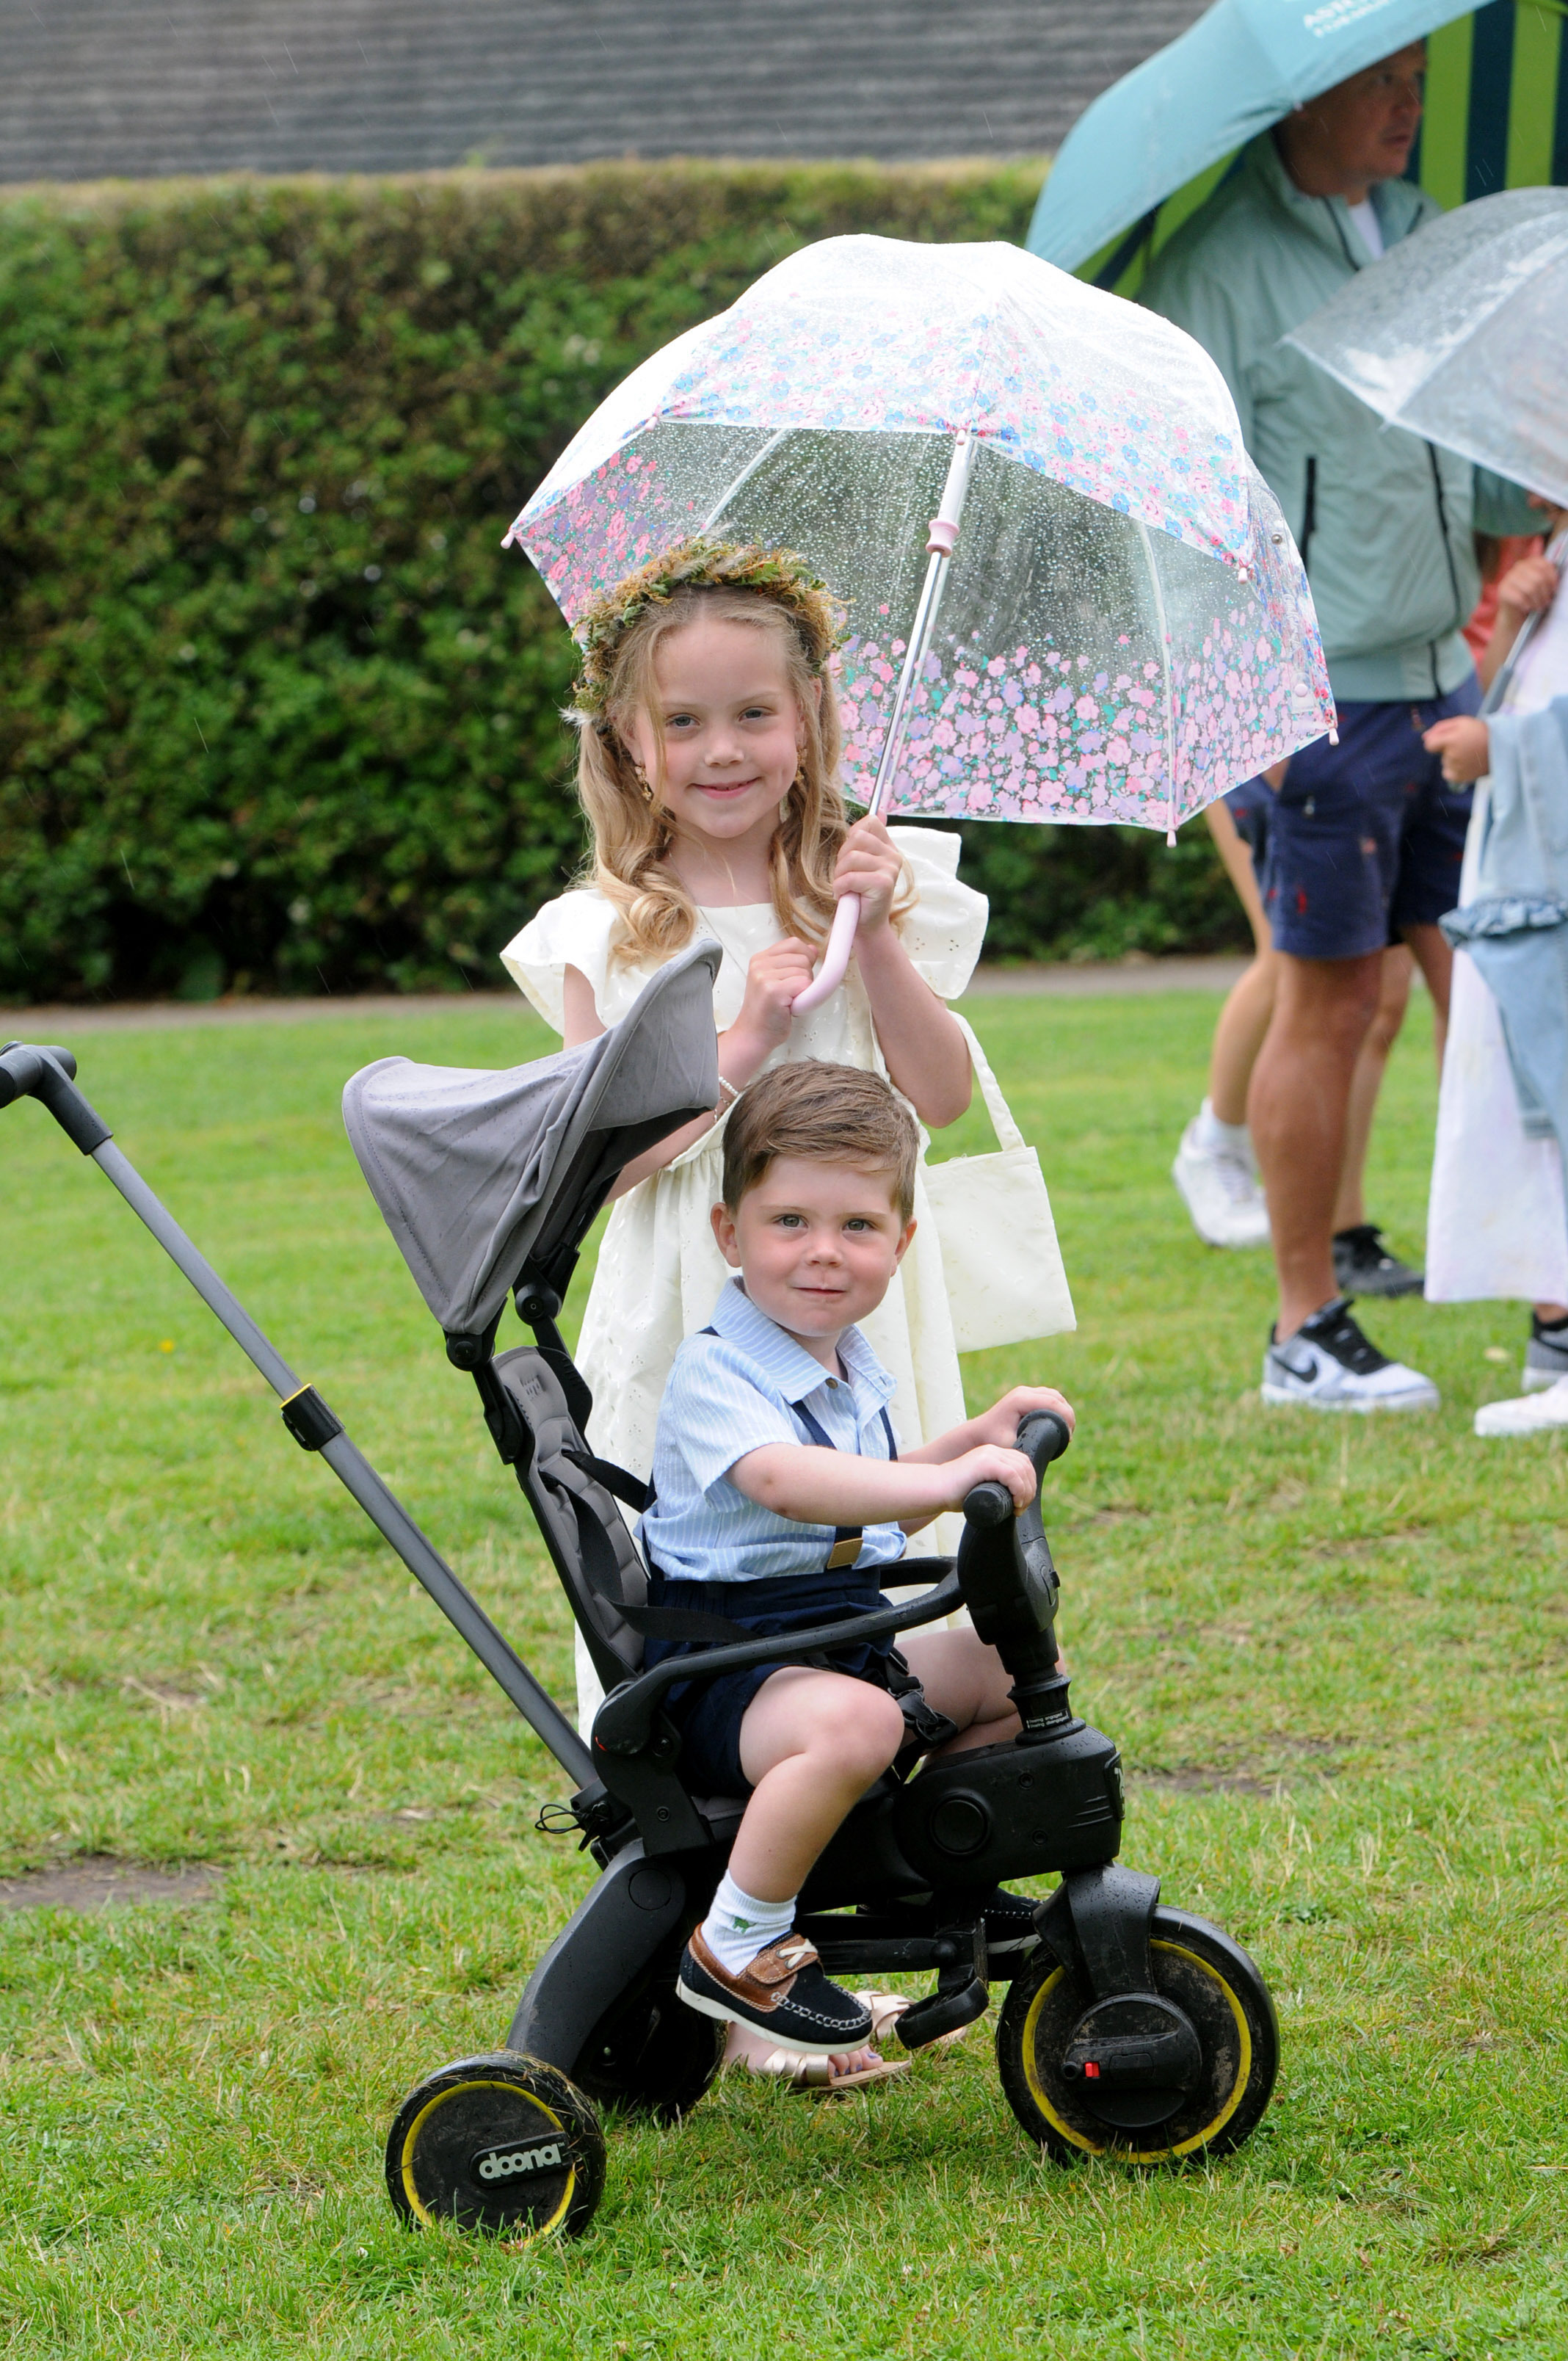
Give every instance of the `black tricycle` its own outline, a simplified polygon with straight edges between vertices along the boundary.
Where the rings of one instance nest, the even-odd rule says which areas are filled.
[[[743,1802],[693,1792],[663,1699],[669,1686],[930,1624],[963,1607],[1009,1670],[1022,1729],[1006,1743],[924,1763],[915,1719],[907,1749],[849,1816],[811,1872],[798,1924],[832,1977],[931,1974],[933,1988],[898,2020],[897,2039],[913,2050],[980,2017],[993,1983],[1006,1983],[995,2043],[1003,2091],[1026,2136],[1063,2163],[1092,2155],[1150,2167],[1219,2157],[1247,2138],[1266,2109],[1277,2066],[1277,2024],[1266,1982],[1245,1950],[1207,1920],[1161,1905],[1158,1879],[1118,1865],[1124,1795],[1115,1743],[1072,1714],[1055,1634],[1058,1585],[1038,1496],[1020,1515],[996,1483],[970,1493],[958,1557],[905,1561],[898,1573],[925,1590],[869,1618],[709,1647],[644,1668],[643,1642],[660,1622],[624,1507],[641,1510],[643,1485],[592,1450],[590,1395],[556,1324],[584,1238],[624,1166],[718,1100],[711,988],[720,953],[705,941],[660,972],[622,1022],[589,1044],[503,1072],[433,1068],[387,1058],[350,1079],[345,1118],[365,1176],[460,1369],[471,1374],[499,1459],[513,1469],[606,1691],[587,1744],[345,1433],[322,1396],[284,1361],[126,1159],[80,1090],[68,1051],[12,1042],[0,1051],[0,1106],[31,1095],[100,1166],[280,1397],[294,1441],[323,1457],[554,1756],[574,1788],[540,1823],[579,1831],[598,1875],[527,1981],[501,2048],[441,2066],[404,2099],[388,2136],[386,2186],[400,2217],[526,2236],[581,2234],[605,2186],[604,2116],[623,2109],[674,2122],[698,2103],[719,2072],[726,2029],[677,2001],[675,1966],[722,1873]],[[1058,1874],[1027,1936],[988,1947],[983,1904],[999,1883]],[[1069,1441],[1061,1421],[1043,1412],[1025,1420],[1017,1438],[1041,1478]],[[496,1349],[508,1297],[533,1341]]]

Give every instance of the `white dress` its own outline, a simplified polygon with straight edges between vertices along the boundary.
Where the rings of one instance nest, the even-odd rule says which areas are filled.
[[[651,1468],[659,1401],[678,1345],[707,1322],[729,1272],[713,1236],[709,1213],[720,1192],[723,1125],[719,1123],[672,1163],[616,1202],[603,1239],[576,1357],[595,1399],[591,1441],[598,1453],[646,1478]],[[897,1381],[890,1411],[903,1448],[911,1448],[962,1422],[967,1413],[937,1229],[917,1173],[915,1237],[883,1303],[860,1324],[874,1353]],[[501,953],[503,964],[537,1011],[557,1032],[564,1031],[564,971],[575,966],[590,983],[599,1020],[609,1026],[623,1016],[662,961],[611,959],[620,921],[612,903],[592,887],[573,890],[544,906]],[[956,876],[960,840],[953,832],[894,827],[889,835],[909,866],[918,898],[905,917],[900,939],[919,975],[946,1001],[958,998],[968,984],[983,939],[989,905]],[[844,983],[824,1005],[796,1022],[768,1064],[811,1058],[886,1072],[858,968],[852,961]],[[718,939],[725,955],[713,990],[716,1027],[725,1032],[740,1015],[751,959],[783,938],[771,904],[701,910],[701,928]],[[585,1730],[603,1694],[579,1634],[576,1652],[579,1720]],[[936,1551],[956,1547],[956,1524],[943,1519],[922,1544]]]
[[[1555,1139],[1530,1137],[1524,1132],[1496,998],[1466,950],[1456,950],[1441,1089],[1429,1216],[1425,1293],[1434,1302],[1507,1298],[1530,1302],[1568,1302],[1568,1225],[1562,1160]],[[1509,712],[1535,712],[1568,691],[1568,592],[1561,591],[1521,659],[1504,703]],[[1471,901],[1490,785],[1485,778],[1477,785],[1460,886],[1460,906]]]

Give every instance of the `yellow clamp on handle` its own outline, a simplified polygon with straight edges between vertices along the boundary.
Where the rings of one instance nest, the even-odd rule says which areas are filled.
[[[342,1422],[335,1417],[313,1386],[307,1383],[281,1402],[280,1412],[286,1427],[301,1447],[308,1451],[319,1451],[328,1443],[345,1432]]]

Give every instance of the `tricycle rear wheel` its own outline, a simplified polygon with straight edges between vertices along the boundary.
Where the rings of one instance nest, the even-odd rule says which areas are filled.
[[[427,2078],[404,2100],[388,2136],[386,2180],[393,2207],[409,2226],[429,2226],[444,2219],[458,2227],[535,2239],[582,2235],[603,2195],[606,2150],[595,2110],[579,2090],[553,2066],[511,2051],[460,2059]]]

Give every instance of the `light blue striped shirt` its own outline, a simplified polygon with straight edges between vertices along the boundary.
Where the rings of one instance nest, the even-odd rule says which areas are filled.
[[[843,1377],[835,1377],[750,1301],[737,1279],[725,1287],[713,1313],[714,1334],[694,1334],[680,1345],[660,1407],[652,1472],[656,1499],[638,1530],[651,1560],[667,1578],[730,1583],[822,1571],[834,1543],[833,1527],[791,1521],[752,1501],[729,1480],[729,1471],[746,1453],[772,1444],[806,1445],[815,1441],[795,1409],[805,1407],[839,1450],[885,1462],[890,1455],[883,1412],[896,1386],[856,1327],[846,1328],[838,1344]],[[906,1538],[896,1522],[866,1526],[857,1564],[861,1569],[891,1564],[904,1554]]]

